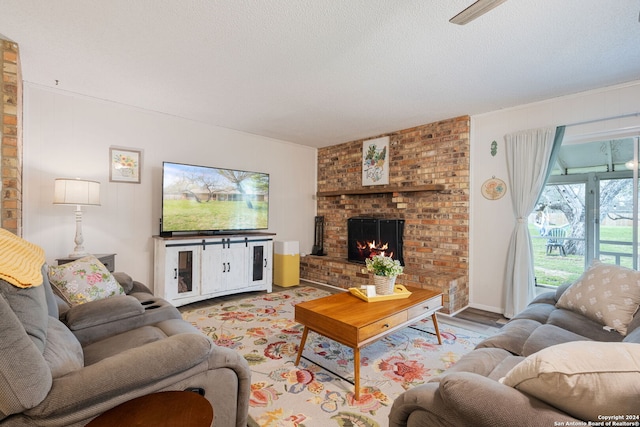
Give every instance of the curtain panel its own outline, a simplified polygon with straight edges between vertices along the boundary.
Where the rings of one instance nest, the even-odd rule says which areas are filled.
[[[555,162],[564,134],[565,126],[527,130],[505,135],[505,149],[515,223],[508,250],[506,267],[505,286],[505,317],[511,318],[526,308],[527,304],[535,297],[535,282],[532,243],[528,228],[528,216],[533,210],[543,190],[547,179]]]

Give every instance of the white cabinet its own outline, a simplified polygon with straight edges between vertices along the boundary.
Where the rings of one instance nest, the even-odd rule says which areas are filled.
[[[155,294],[166,299],[176,306],[219,296],[248,291],[266,290],[272,292],[272,272],[273,234],[263,233],[253,233],[255,234],[206,237],[175,237],[167,238],[154,236],[155,261],[154,288]]]

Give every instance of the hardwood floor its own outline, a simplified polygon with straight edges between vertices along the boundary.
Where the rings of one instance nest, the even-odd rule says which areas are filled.
[[[452,317],[465,320],[480,324],[497,328],[500,328],[509,320],[500,314],[481,310],[473,308],[468,308]]]

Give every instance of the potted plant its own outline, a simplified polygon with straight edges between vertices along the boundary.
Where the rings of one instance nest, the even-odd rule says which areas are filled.
[[[373,257],[365,260],[366,270],[374,275],[374,283],[376,287],[376,294],[386,295],[393,294],[396,278],[403,273],[403,267],[398,260],[395,260],[390,257],[382,255],[376,255]]]

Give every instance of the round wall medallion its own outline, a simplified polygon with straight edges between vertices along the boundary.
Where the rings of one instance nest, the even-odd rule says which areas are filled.
[[[501,198],[505,195],[506,191],[506,185],[504,181],[498,178],[493,177],[485,181],[481,187],[482,195],[486,198],[490,200],[496,200]]]

